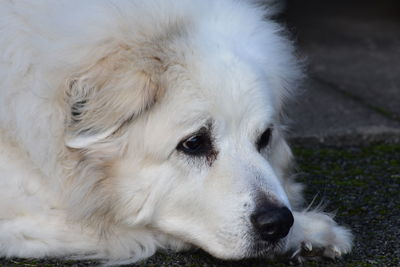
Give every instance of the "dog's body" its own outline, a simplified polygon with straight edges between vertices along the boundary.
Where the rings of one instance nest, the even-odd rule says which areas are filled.
[[[82,1],[60,0],[5,0],[0,3],[0,256],[19,257],[72,256],[106,259],[121,263],[133,262],[150,256],[159,248],[183,249],[195,244],[219,258],[235,259],[265,255],[270,256],[292,253],[295,258],[304,259],[306,251],[316,248],[320,256],[335,257],[350,251],[351,235],[347,230],[339,226],[326,214],[310,211],[301,211],[301,186],[293,181],[289,173],[291,153],[283,137],[280,117],[284,99],[292,93],[301,75],[290,43],[282,36],[279,25],[264,19],[265,12],[252,1],[215,0],[145,0],[94,0]]]

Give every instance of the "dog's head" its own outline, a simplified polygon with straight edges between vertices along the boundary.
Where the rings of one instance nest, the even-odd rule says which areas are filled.
[[[144,42],[102,44],[102,57],[71,77],[66,95],[68,114],[66,132],[66,144],[77,163],[71,182],[73,189],[70,198],[72,210],[77,218],[84,218],[104,229],[117,225],[133,229],[140,227],[167,234],[196,245],[221,258],[239,258],[266,253],[282,243],[293,223],[291,211],[292,189],[284,178],[291,154],[283,138],[280,119],[283,100],[299,76],[291,50],[285,39],[275,33],[276,24],[262,24],[265,29],[256,35],[250,33],[237,40],[236,33],[212,31],[206,34],[207,25],[200,29],[173,25],[162,34],[151,36]]]

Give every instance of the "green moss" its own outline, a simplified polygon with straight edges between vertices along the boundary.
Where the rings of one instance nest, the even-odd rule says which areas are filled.
[[[361,262],[353,262],[348,264],[345,266],[350,267],[370,267],[375,266],[369,263]]]

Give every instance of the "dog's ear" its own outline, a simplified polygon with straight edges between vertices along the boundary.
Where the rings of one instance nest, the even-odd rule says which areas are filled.
[[[159,84],[159,77],[162,66],[161,58],[151,55],[138,57],[129,51],[121,49],[103,58],[86,70],[75,75],[69,80],[68,89],[66,94],[68,114],[67,118],[66,135],[65,143],[67,147],[79,149],[86,148],[94,143],[102,141],[116,132],[124,125],[147,109],[154,103],[161,92],[161,88]]]

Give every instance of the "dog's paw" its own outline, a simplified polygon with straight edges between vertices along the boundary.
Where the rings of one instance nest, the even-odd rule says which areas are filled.
[[[349,230],[339,225],[327,214],[315,212],[295,212],[294,215],[295,219],[295,223],[289,236],[287,249],[291,252],[290,261],[295,262],[302,262],[308,260],[316,260],[324,258],[334,259],[338,258],[347,253],[350,252],[352,244],[352,236]]]

